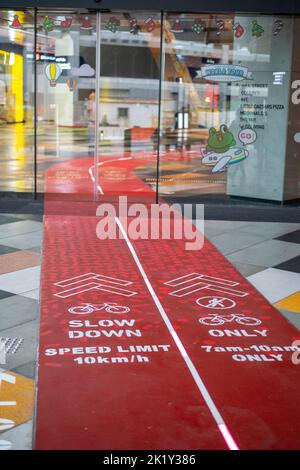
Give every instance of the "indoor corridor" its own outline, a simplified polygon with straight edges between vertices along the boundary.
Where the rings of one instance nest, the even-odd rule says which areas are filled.
[[[292,450],[300,447],[299,353],[300,349],[300,267],[299,62],[300,16],[282,7],[283,14],[251,11],[215,10],[206,5],[202,12],[185,11],[162,9],[116,10],[104,0],[83,6],[35,6],[22,9],[0,8],[0,450],[55,450],[136,451],[269,450]]]

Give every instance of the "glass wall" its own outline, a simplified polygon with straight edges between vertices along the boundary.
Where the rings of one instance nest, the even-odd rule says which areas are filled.
[[[285,169],[291,66],[293,47],[293,22],[292,17],[235,15],[167,14],[165,22],[165,66],[164,70],[160,184],[160,193],[166,195],[197,198],[203,194],[214,193],[281,201],[283,194],[283,180]]]
[[[160,52],[160,13],[146,11],[130,13],[101,13],[100,36],[99,105],[99,139],[98,178],[101,189],[107,194],[117,193],[149,195],[155,201],[157,157],[157,135],[159,108]]]
[[[0,10],[0,131],[0,191],[21,192],[32,192],[34,175],[33,143],[33,127],[34,105],[33,70],[34,30],[34,15],[33,10],[29,9],[25,11],[7,10]]]
[[[167,198],[199,200],[205,195],[212,197],[234,196],[278,201],[300,198],[300,177],[298,115],[299,62],[297,25],[300,19],[290,16],[227,14],[175,13],[165,12],[161,23],[161,13],[152,11],[98,12],[69,9],[36,10],[17,11],[1,9],[0,14],[0,120],[1,127],[0,170],[0,191],[33,193],[37,181],[37,192],[82,193],[134,193],[157,195]],[[34,130],[37,138],[34,147]],[[37,124],[35,129],[34,112]]]
[[[93,192],[92,184],[89,184],[89,169],[94,163],[95,137],[95,102],[96,46],[96,14],[81,13],[75,10],[64,10],[52,11],[38,9],[37,18],[37,178],[37,184],[38,192],[63,193],[72,193],[82,189],[83,195],[87,192]],[[47,188],[45,184],[45,175],[47,171]]]

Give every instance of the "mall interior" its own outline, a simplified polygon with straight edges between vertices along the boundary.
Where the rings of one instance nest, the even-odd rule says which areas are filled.
[[[148,151],[150,164],[138,170],[140,177],[163,197],[171,196],[181,199],[192,195],[198,203],[201,196],[211,194],[271,201],[281,203],[300,199],[300,170],[298,152],[300,133],[297,115],[299,99],[298,65],[300,60],[297,47],[299,18],[290,16],[185,13],[165,12],[161,23],[161,13],[156,11],[122,12],[103,12],[97,21],[97,12],[65,9],[28,8],[22,11],[1,9],[0,28],[0,117],[1,133],[0,192],[35,196],[45,193],[45,173],[49,167],[64,162],[87,157],[101,160],[101,155],[137,154]],[[237,155],[218,169],[214,164],[214,155],[206,157],[210,128],[219,131],[227,127],[229,148],[236,147]],[[211,152],[221,153],[222,147],[211,145]],[[109,179],[109,173],[99,177]],[[96,143],[96,121],[98,126]],[[96,107],[96,93],[99,102]]]
[[[0,6],[0,450],[128,450],[133,449],[240,450],[277,450],[300,449],[299,373],[300,353],[300,101],[300,9],[293,0],[264,6],[254,0],[237,9],[235,1],[185,2],[185,12],[177,0],[146,1],[88,0],[28,2],[18,0],[7,8]],[[130,221],[139,213],[152,230],[150,207],[176,204],[178,210],[188,204],[192,211],[186,224],[202,236],[202,248],[189,250],[182,239],[164,237],[159,230],[155,237],[131,235],[120,214],[125,203]],[[121,237],[101,237],[101,217],[112,208],[116,211],[112,218]],[[141,217],[136,225],[141,234]]]

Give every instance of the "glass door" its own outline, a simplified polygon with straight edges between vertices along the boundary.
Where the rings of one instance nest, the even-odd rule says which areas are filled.
[[[75,194],[82,199],[97,199],[102,195],[127,194],[154,199],[155,193],[165,198],[197,201],[204,196],[217,199],[226,195],[277,200],[282,200],[286,160],[289,154],[286,150],[290,86],[297,87],[295,42],[292,16],[165,12],[161,23],[161,13],[152,11],[98,12],[85,9],[38,9],[15,10],[0,8],[0,192]],[[294,146],[299,140],[296,132],[287,144]],[[297,178],[292,191],[297,192]]]
[[[159,114],[160,57],[160,38],[161,34],[160,13],[147,11],[141,12],[121,12],[99,13],[98,20],[99,35],[97,56],[99,60],[98,70],[99,84],[96,98],[98,103],[97,108],[98,149],[96,161],[97,172],[95,176],[98,188],[98,194],[109,196],[127,195],[132,198],[150,199],[153,203],[156,195],[157,151],[158,122]]]
[[[164,27],[164,59],[165,66],[162,98],[163,102],[160,178],[159,192],[163,197],[182,200],[187,199],[196,201],[203,195],[217,195],[226,193],[227,175],[226,171],[212,172],[212,166],[205,164],[206,160],[210,163],[209,157],[205,157],[209,139],[209,133],[218,132],[216,139],[222,138],[221,132],[224,128],[225,140],[228,123],[232,118],[229,107],[230,99],[228,95],[231,83],[214,81],[208,77],[202,78],[202,71],[220,64],[227,64],[231,59],[231,50],[233,39],[233,16],[229,14],[224,15],[179,13],[166,13]]]
[[[37,179],[39,192],[77,196],[81,199],[98,199],[102,196],[137,195],[155,200],[157,164],[160,67],[160,13],[148,12],[139,13],[133,12],[85,12],[73,10],[39,10],[37,17],[37,88],[38,168]]]
[[[34,144],[33,140],[34,126],[34,90],[32,77],[34,76],[33,63],[34,37],[34,10],[29,8],[25,11],[6,9],[0,9],[0,131],[0,193],[14,192],[33,193],[34,157]]]
[[[37,45],[36,56],[37,102],[37,192],[66,196],[71,195],[79,199],[90,200],[94,198],[94,177],[96,105],[96,59],[97,37],[97,17],[96,13],[71,9],[48,10],[38,9],[36,23]]]

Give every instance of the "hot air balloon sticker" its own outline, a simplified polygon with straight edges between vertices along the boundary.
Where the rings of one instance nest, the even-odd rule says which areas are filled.
[[[70,77],[67,81],[67,85],[68,85],[70,91],[73,92],[76,86],[77,82],[75,79],[71,78]]]
[[[50,82],[50,86],[54,87],[56,86],[56,82],[61,74],[62,72],[61,68],[55,63],[51,63],[47,65],[45,69],[45,73],[47,78]]]

